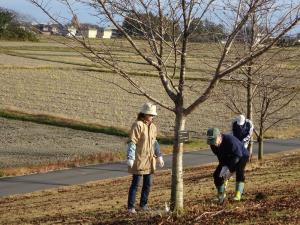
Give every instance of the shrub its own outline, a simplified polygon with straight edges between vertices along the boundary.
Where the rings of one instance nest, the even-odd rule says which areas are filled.
[[[0,39],[3,40],[9,40],[30,41],[34,41],[34,42],[38,41],[37,35],[26,28],[26,27],[21,25],[21,24],[18,20],[16,13],[0,8]]]

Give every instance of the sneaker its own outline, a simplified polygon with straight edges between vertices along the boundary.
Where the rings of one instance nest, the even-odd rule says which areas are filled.
[[[131,214],[136,214],[137,213],[135,209],[136,208],[130,208],[129,210],[128,208],[128,213]]]

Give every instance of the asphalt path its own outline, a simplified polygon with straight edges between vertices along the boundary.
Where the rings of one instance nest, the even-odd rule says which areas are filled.
[[[78,184],[82,184],[87,182],[111,178],[115,178],[124,176],[128,176],[126,163],[124,161],[115,163],[101,164],[63,170],[45,173],[22,176],[0,178],[0,196],[7,196],[17,194],[22,194],[42,190],[64,186],[68,186]],[[185,152],[183,158],[183,164],[185,168],[215,162],[217,161],[217,159],[210,150],[201,150],[199,151]],[[267,154],[296,149],[300,150],[300,138],[292,138],[294,139],[282,140],[268,140],[264,142],[264,154]],[[171,165],[172,155],[164,155],[165,165],[164,169],[171,169]],[[257,145],[255,142],[254,147],[254,154],[257,155]]]

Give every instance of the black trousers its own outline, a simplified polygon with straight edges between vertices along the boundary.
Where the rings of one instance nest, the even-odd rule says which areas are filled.
[[[244,182],[245,180],[245,168],[249,158],[249,156],[245,156],[247,157],[242,157],[239,161],[235,166],[234,168],[234,172],[236,172],[236,182]],[[224,178],[220,177],[220,173],[222,168],[222,166],[220,163],[215,170],[213,174],[214,179],[214,183],[216,187],[218,187],[224,184]]]

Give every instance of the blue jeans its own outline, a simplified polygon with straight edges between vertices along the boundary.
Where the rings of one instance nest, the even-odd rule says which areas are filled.
[[[141,177],[143,177],[143,183],[140,201],[140,207],[143,207],[147,205],[148,199],[149,194],[151,185],[151,174],[141,175],[135,175],[135,173],[132,177],[132,180],[131,185],[129,190],[128,199],[128,209],[134,208],[136,196],[136,194]]]

